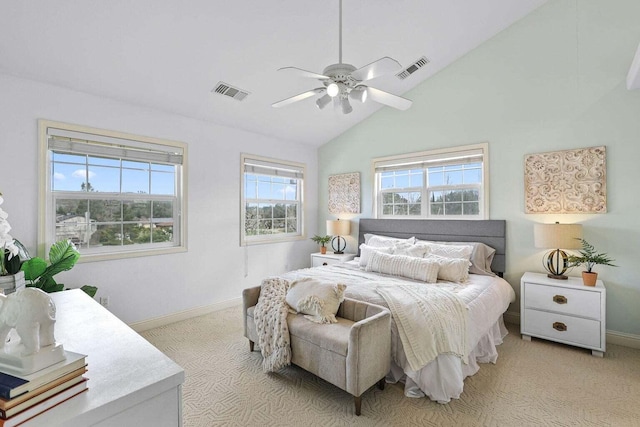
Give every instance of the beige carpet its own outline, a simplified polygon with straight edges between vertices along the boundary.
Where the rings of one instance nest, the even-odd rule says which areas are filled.
[[[287,368],[276,374],[264,374],[261,369],[261,356],[258,350],[250,354],[248,342],[243,336],[241,306],[147,331],[142,335],[185,369],[186,379],[183,389],[185,427],[238,426],[466,426],[640,426],[640,351],[610,344],[604,358],[591,357],[590,351],[534,339],[531,343],[521,340],[516,325],[509,325],[511,333],[500,348],[497,365],[487,364],[474,376],[466,379],[464,392],[460,399],[442,406],[425,398],[417,399],[404,397],[401,384],[388,384],[382,392],[374,386],[362,396],[362,416],[353,415],[353,399],[349,394],[296,367]]]

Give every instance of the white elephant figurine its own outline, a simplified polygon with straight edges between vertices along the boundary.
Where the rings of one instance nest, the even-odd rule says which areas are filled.
[[[56,308],[50,296],[42,290],[35,288],[24,288],[7,296],[0,294],[0,343],[3,347],[11,328],[15,328],[25,348],[21,356],[27,356],[38,352],[41,348],[55,343],[54,331]]]

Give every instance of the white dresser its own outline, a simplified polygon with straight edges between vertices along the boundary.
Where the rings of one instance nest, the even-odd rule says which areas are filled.
[[[147,426],[178,427],[182,425],[182,393],[181,386],[184,381],[184,370],[98,303],[80,290],[70,290],[51,294],[57,309],[55,332],[56,340],[62,343],[65,349],[87,355],[88,370],[85,376],[89,378],[87,391],[35,417],[21,425],[32,427],[36,426],[49,427],[57,426],[74,427],[98,426],[103,427],[140,427]]]
[[[570,277],[566,280],[560,280],[549,278],[544,274],[528,272],[521,277],[521,332],[523,340],[531,340],[532,336],[562,343],[591,349],[594,356],[602,357],[606,349],[606,289],[600,279],[594,287],[583,285],[582,278]]]

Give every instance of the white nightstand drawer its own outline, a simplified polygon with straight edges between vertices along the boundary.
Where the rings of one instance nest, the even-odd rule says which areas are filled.
[[[587,290],[577,289],[562,288],[551,286],[527,283],[525,289],[526,294],[525,303],[525,308],[530,308],[556,312],[569,315],[580,316],[598,320],[601,318],[600,308],[601,306],[601,293]]]
[[[317,253],[311,254],[311,266],[316,267],[337,264],[348,261],[352,260],[355,256],[355,254],[344,253],[342,254],[337,254],[328,252],[325,254]]]
[[[601,325],[599,321],[534,310],[530,309],[525,309],[522,334],[531,335],[554,340],[560,342],[592,348],[599,349],[601,346]]]

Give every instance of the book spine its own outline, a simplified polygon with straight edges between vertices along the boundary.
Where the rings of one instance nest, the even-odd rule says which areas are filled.
[[[0,398],[2,398],[6,400],[10,400],[12,398],[11,393],[11,389],[4,387],[6,386],[0,385]]]

